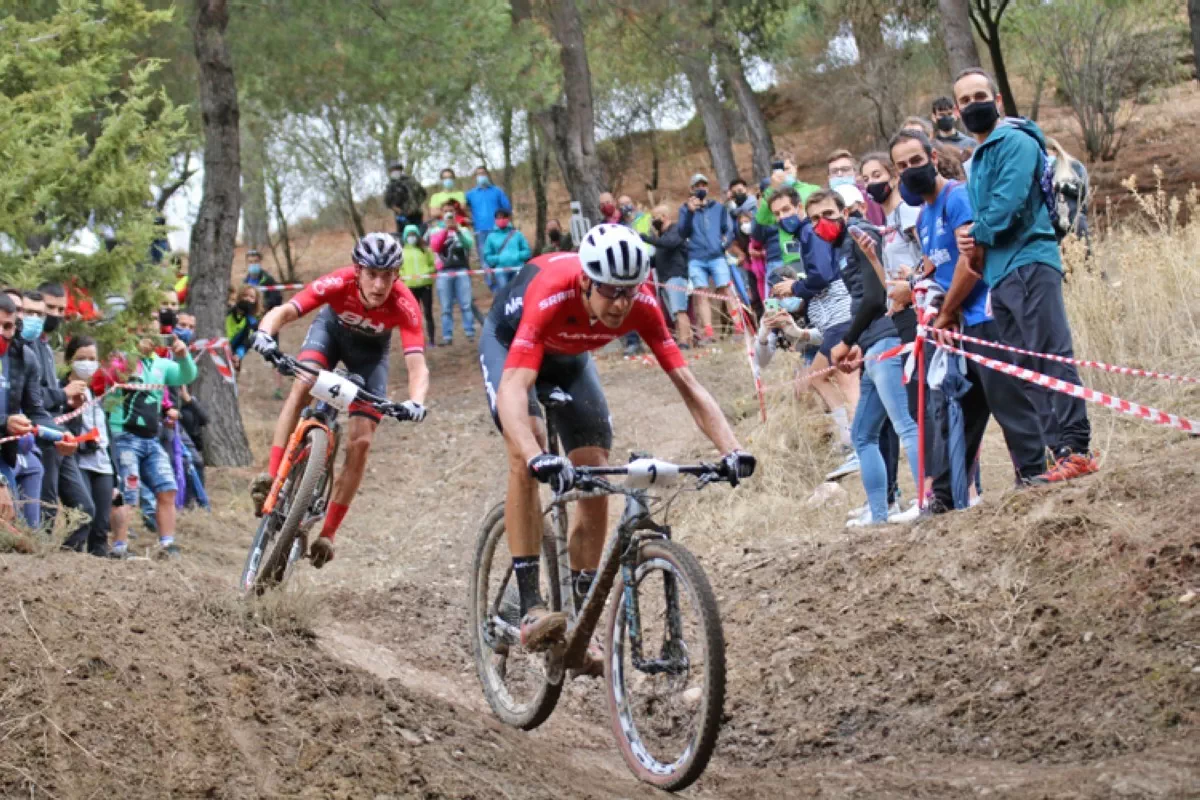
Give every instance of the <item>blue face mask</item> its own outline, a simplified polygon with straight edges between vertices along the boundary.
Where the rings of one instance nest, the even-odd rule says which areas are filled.
[[[22,324],[21,335],[24,340],[29,341],[35,340],[41,335],[44,325],[44,318],[40,317],[30,317],[26,316],[22,318]]]
[[[476,178],[476,182],[478,186],[482,188],[487,187],[490,183],[490,178],[485,175],[477,175]]]
[[[443,187],[448,190],[453,189],[454,185],[454,178],[443,178],[442,183]]]
[[[247,268],[248,274],[252,276],[257,276],[261,274],[262,270],[261,264],[257,263],[250,263]]]
[[[802,299],[795,297],[788,297],[784,298],[780,298],[780,307],[789,313],[795,315],[801,307]]]
[[[801,218],[797,215],[793,215],[779,220],[779,224],[782,229],[791,235],[796,235],[800,229],[802,224]]]
[[[194,336],[194,330],[188,329],[175,328],[174,331],[175,336],[186,344],[190,344]]]
[[[829,185],[830,189],[835,189],[841,186],[850,186],[857,185],[854,176],[838,176],[836,177],[830,178]]]

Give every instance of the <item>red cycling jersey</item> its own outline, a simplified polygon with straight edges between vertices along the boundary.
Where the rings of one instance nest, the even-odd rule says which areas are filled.
[[[510,326],[519,317],[516,333],[511,342],[505,368],[540,369],[544,354],[577,355],[601,348],[609,342],[635,331],[651,349],[663,370],[669,372],[687,365],[669,330],[650,285],[642,285],[633,300],[633,306],[622,324],[615,329],[593,320],[584,300],[580,283],[583,268],[575,253],[557,253],[540,256],[531,260],[514,282],[512,292],[496,301],[498,306],[502,305]]]
[[[401,280],[397,279],[385,301],[375,308],[367,309],[364,305],[356,278],[356,267],[349,266],[328,274],[312,282],[290,300],[302,317],[327,303],[341,326],[353,333],[378,338],[388,337],[392,329],[399,329],[405,354],[424,352],[424,334],[417,303],[411,292]]]

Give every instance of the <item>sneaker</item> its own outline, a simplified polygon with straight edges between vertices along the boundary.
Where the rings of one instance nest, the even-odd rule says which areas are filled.
[[[877,523],[873,522],[869,509],[864,515],[853,519],[848,520],[845,527],[848,529],[854,529],[880,526],[887,523]]]
[[[448,347],[452,346],[452,339],[442,339],[440,346],[444,347]]]
[[[856,453],[849,456],[839,467],[829,473],[825,477],[825,481],[835,481],[849,475],[860,471],[859,459]]]
[[[914,503],[911,507],[906,510],[901,510],[898,506],[894,506],[889,510],[888,523],[893,524],[904,524],[914,522],[920,517],[921,509]]]
[[[172,541],[164,545],[160,544],[158,554],[160,558],[171,560],[176,560],[180,558],[180,550],[177,544],[173,541]]]
[[[255,477],[251,484],[250,491],[256,517],[261,517],[263,513],[263,507],[270,492],[273,484],[273,480],[269,474],[264,472]]]
[[[861,516],[865,513],[869,513],[869,504],[864,503],[864,504],[858,507],[851,509],[847,512],[847,518],[850,519],[856,518]]]
[[[309,546],[309,558],[314,568],[318,569],[322,568],[325,564],[334,559],[334,544],[332,538],[321,535]]]
[[[1045,473],[1030,480],[1034,484],[1047,484],[1061,482],[1081,477],[1097,472],[1099,467],[1097,459],[1093,454],[1078,454],[1072,453],[1059,459],[1055,465]]]
[[[528,610],[521,621],[520,632],[521,645],[530,650],[542,650],[554,641],[562,638],[567,626],[567,616],[561,612],[554,612],[544,607],[536,607]]]
[[[127,548],[110,548],[106,557],[113,560],[128,560],[136,558],[136,555],[126,547]]]
[[[713,327],[710,325],[704,327],[703,332],[703,340],[710,342],[714,340],[715,336]]]

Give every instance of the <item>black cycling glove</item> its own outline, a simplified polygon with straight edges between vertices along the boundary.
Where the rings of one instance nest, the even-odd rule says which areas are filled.
[[[529,460],[528,467],[531,475],[540,482],[548,484],[556,494],[562,494],[571,490],[575,482],[575,472],[569,460],[561,456],[544,453]]]
[[[756,458],[752,455],[740,450],[734,450],[722,458],[720,468],[722,476],[728,479],[731,485],[736,487],[741,480],[752,476],[756,467]]]

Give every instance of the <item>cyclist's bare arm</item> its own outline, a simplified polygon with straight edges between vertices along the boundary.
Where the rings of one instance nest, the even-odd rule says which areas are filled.
[[[510,451],[519,454],[526,463],[543,452],[529,421],[528,393],[535,384],[537,377],[537,370],[525,368],[510,368],[504,370],[497,392],[496,403],[497,411],[505,439]]]
[[[405,356],[405,361],[408,378],[408,387],[409,399],[420,405],[424,405],[427,397],[430,381],[429,372],[423,353],[411,353]]]
[[[682,397],[698,427],[723,455],[741,448],[732,429],[714,398],[697,380],[691,370],[685,366],[668,372],[668,376]]]
[[[300,318],[300,313],[292,303],[288,302],[274,308],[265,315],[259,325],[259,329],[277,339],[279,331],[284,327]]]

